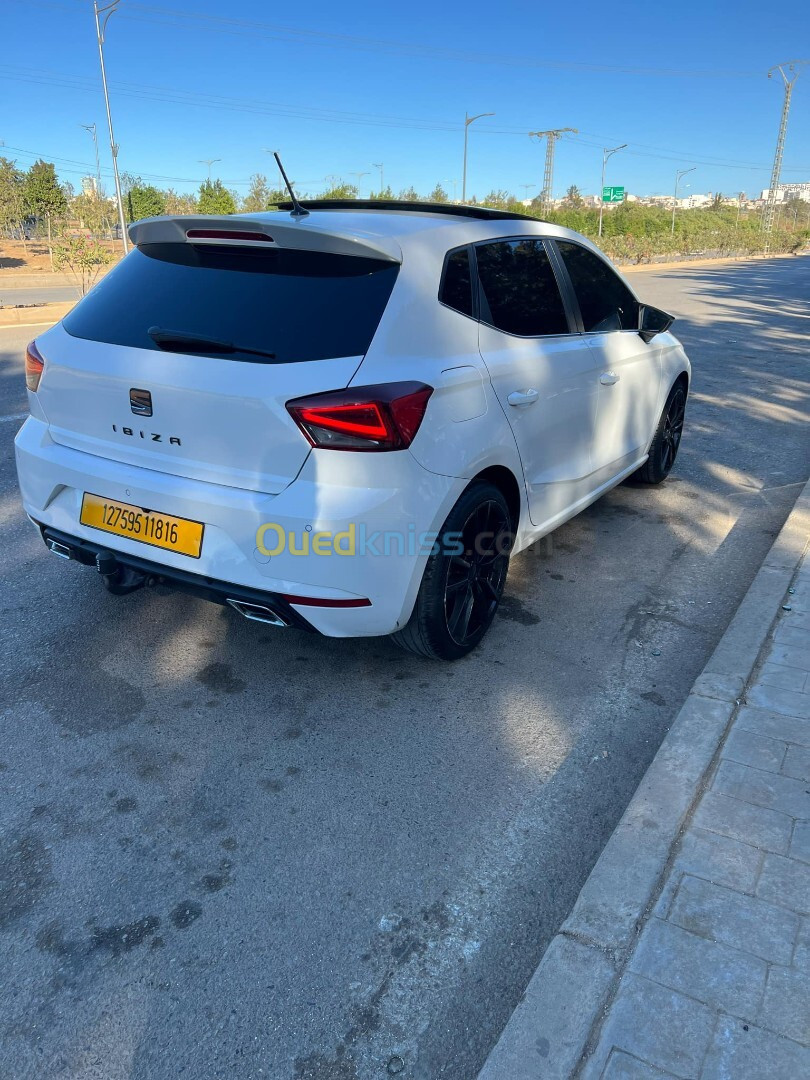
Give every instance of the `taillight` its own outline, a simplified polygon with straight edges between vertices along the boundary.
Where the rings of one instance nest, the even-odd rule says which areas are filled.
[[[418,382],[395,383],[356,387],[323,393],[287,402],[287,409],[313,447],[338,450],[369,451],[384,451],[404,449],[410,445],[420,426],[433,388]]]
[[[34,340],[26,347],[25,360],[25,376],[27,388],[33,392],[37,391],[44,368],[44,360],[37,347]]]
[[[252,242],[273,243],[273,239],[270,235],[260,232],[249,232],[230,230],[204,229],[190,229],[185,233],[188,240],[203,239],[228,240],[242,242]]]

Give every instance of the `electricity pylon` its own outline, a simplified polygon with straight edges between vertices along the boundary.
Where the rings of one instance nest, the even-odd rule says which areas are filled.
[[[767,202],[763,212],[762,227],[766,233],[770,233],[773,228],[778,190],[780,179],[786,134],[792,91],[799,74],[798,68],[808,65],[810,61],[804,60],[794,60],[783,64],[775,66],[768,71],[768,77],[772,79],[774,72],[778,71],[783,78],[785,91],[779,130]],[[790,77],[786,74],[785,69],[791,73]]]
[[[540,139],[546,138],[547,142],[543,186],[540,197],[542,210],[549,209],[553,196],[553,175],[555,146],[558,139],[565,133],[571,133],[578,134],[578,129],[568,127],[544,131],[530,132],[528,136]]]

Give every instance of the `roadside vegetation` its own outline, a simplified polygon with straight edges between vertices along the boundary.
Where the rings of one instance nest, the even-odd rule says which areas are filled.
[[[744,193],[730,199],[718,193],[708,207],[676,211],[674,232],[671,208],[630,201],[605,208],[601,239],[599,233],[599,209],[587,205],[576,187],[571,187],[561,205],[545,212],[537,199],[527,206],[508,191],[493,191],[480,199],[473,197],[469,202],[530,215],[577,230],[599,244],[611,258],[623,263],[638,263],[690,256],[722,256],[756,254],[766,250],[760,208],[747,208]],[[6,258],[5,265],[28,261],[29,246],[47,250],[49,268],[69,270],[84,289],[114,256],[119,224],[115,203],[97,183],[78,193],[70,184],[60,184],[53,164],[40,160],[23,171],[11,160],[0,156],[0,239],[16,241],[23,251],[23,260]],[[206,179],[195,193],[187,194],[161,189],[125,172],[121,177],[125,215],[128,222],[162,214],[227,214],[274,209],[288,198],[285,191],[271,186],[264,175],[254,174],[246,196],[228,189],[219,179]],[[799,251],[810,242],[810,203],[792,199],[780,207],[767,249],[775,254]],[[371,194],[370,198],[450,203],[450,196],[440,183],[429,192],[419,194],[413,186],[396,193],[389,187]],[[360,195],[356,186],[339,182],[317,194],[316,198],[355,199]],[[0,249],[0,268],[4,267],[3,253]]]

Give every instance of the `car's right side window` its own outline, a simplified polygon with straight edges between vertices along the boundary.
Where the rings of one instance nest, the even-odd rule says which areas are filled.
[[[480,319],[507,333],[520,336],[534,336],[568,334],[569,326],[567,316],[551,262],[541,240],[527,238],[479,244],[475,248],[479,279],[483,295]]]
[[[599,257],[579,244],[558,240],[557,245],[569,275],[578,301],[585,332],[600,332],[638,329],[638,303],[620,277]]]

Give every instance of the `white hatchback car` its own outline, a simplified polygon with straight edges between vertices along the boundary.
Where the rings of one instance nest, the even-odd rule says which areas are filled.
[[[17,466],[24,508],[54,554],[96,566],[109,589],[120,594],[156,581],[231,606],[249,619],[343,636],[393,634],[400,644],[424,656],[455,660],[483,638],[502,596],[510,555],[550,532],[628,476],[657,484],[669,473],[679,447],[690,375],[689,362],[664,312],[643,304],[593,244],[574,232],[522,216],[474,207],[376,202],[308,203],[308,213],[146,219],[130,227],[134,249],[64,319],[29,346],[25,364],[31,414],[16,437]]]

